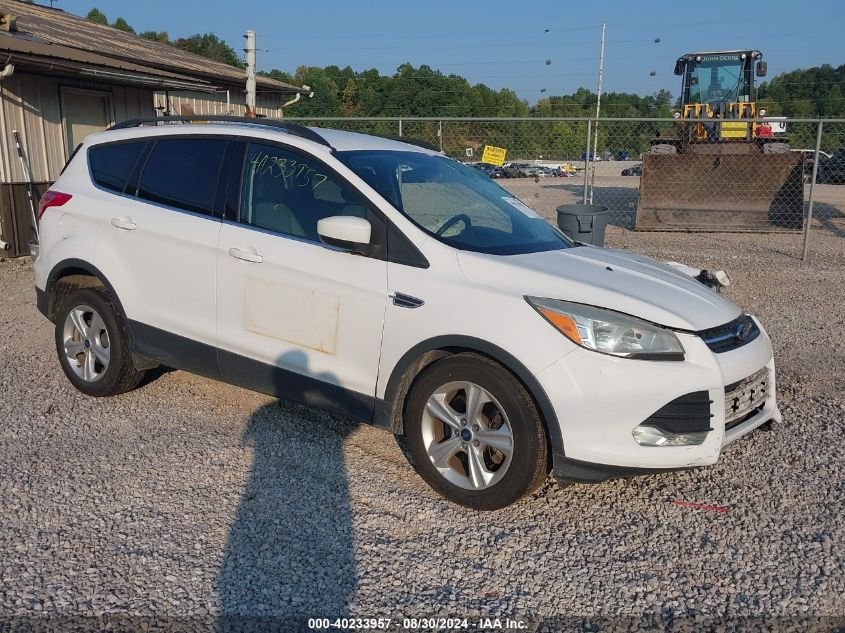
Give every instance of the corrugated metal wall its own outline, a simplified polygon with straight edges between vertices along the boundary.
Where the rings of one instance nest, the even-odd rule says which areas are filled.
[[[226,92],[220,92],[209,94],[173,91],[166,92],[162,91],[155,93],[155,103],[160,112],[166,110],[175,115],[183,114],[183,107],[189,108],[194,114],[224,115],[230,114],[227,110],[227,97]],[[259,92],[256,96],[256,106],[257,114],[269,117],[281,117],[280,105],[291,99],[292,95]],[[245,90],[230,90],[229,94],[231,114],[236,116],[244,116],[246,108]]]
[[[18,130],[29,160],[32,180],[39,183],[55,181],[68,158],[62,114],[62,88],[96,91],[108,96],[112,123],[134,118],[156,116],[155,105],[165,108],[168,101],[170,113],[180,114],[184,105],[197,114],[227,114],[227,96],[225,92],[211,94],[188,92],[156,92],[147,89],[81,81],[17,71],[12,76],[0,81],[0,183],[21,183],[29,181],[29,175],[25,175],[15,148],[13,131]],[[15,237],[18,232],[9,220],[11,214],[22,217],[20,225],[25,227],[23,213],[29,214],[28,206],[11,205],[8,196],[0,215],[0,234],[6,241],[25,242],[13,246],[23,255],[26,251],[26,242]],[[258,114],[273,117],[281,116],[279,106],[291,96],[282,94],[258,93],[257,98]],[[245,115],[245,91],[232,89],[229,96],[232,114]]]
[[[11,77],[0,81],[0,182],[19,182],[29,180],[24,175],[15,149],[13,131],[18,129],[28,155],[34,181],[51,181],[56,179],[67,159],[66,144],[61,111],[61,90],[63,86],[99,91],[110,94],[113,122],[143,116],[154,116],[153,91],[132,87],[73,81],[49,76],[15,72]]]
[[[132,87],[77,81],[16,71],[12,76],[0,81],[0,183],[20,183],[29,181],[23,170],[15,148],[13,131],[18,130],[29,161],[33,181],[37,183],[52,182],[57,178],[68,157],[61,108],[61,93],[63,87],[98,91],[108,95],[113,122],[138,117],[155,115],[152,90]],[[29,231],[19,228],[29,226],[29,204],[14,204],[21,196],[4,196],[0,202],[0,236],[11,245],[10,250],[0,253],[22,255],[28,252],[27,240],[22,237]],[[14,185],[17,189],[26,190],[24,185]],[[16,223],[12,216],[20,220]]]
[[[197,114],[227,114],[226,93],[158,92],[140,88],[76,81],[16,71],[11,77],[0,81],[0,182],[20,182],[25,180],[14,145],[13,130],[19,131],[28,155],[35,182],[55,180],[67,160],[65,133],[62,122],[61,101],[62,87],[87,89],[111,94],[112,123],[134,118],[156,116],[155,106],[164,107],[168,100],[171,114],[180,114],[184,105]],[[258,93],[257,98],[258,113],[267,116],[280,116],[279,106],[291,96],[271,93]],[[245,115],[245,91],[233,89],[230,93],[230,107],[235,115]]]

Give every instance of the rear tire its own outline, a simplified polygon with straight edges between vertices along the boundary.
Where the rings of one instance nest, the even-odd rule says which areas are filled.
[[[434,362],[419,375],[410,389],[404,413],[405,441],[417,472],[433,489],[450,501],[477,510],[496,510],[506,507],[532,492],[546,480],[549,471],[547,439],[544,427],[532,398],[511,374],[493,361],[473,354],[459,354]]]
[[[128,329],[119,313],[105,291],[93,288],[84,288],[71,292],[57,310],[55,322],[55,343],[61,366],[69,381],[82,393],[95,397],[113,396],[132,390],[142,381],[145,372],[135,369],[129,349]]]

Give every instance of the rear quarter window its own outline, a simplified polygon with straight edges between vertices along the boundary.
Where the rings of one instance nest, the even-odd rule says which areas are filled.
[[[124,192],[131,174],[143,151],[147,140],[134,142],[116,143],[94,146],[88,150],[90,169],[93,181],[100,187],[114,192]]]

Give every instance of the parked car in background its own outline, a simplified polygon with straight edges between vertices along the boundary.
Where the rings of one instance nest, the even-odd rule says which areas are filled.
[[[640,176],[642,173],[642,164],[637,164],[622,170],[621,173],[622,176]]]
[[[809,183],[812,178],[812,173],[815,160],[815,149],[800,149],[796,148],[789,151],[802,154],[803,161],[802,164],[804,181]],[[829,159],[832,155],[824,151],[820,151],[819,154],[822,160]]]
[[[480,171],[492,179],[502,178],[502,169],[498,166],[487,163],[475,163],[470,166]]]
[[[522,177],[518,164],[508,163],[503,166],[500,170],[501,176],[503,178],[517,178]]]
[[[446,499],[481,511],[502,508],[538,489],[552,471],[561,481],[585,483],[716,463],[725,446],[771,420],[779,421],[772,345],[760,321],[689,275],[641,255],[575,243],[512,194],[475,170],[426,147],[361,134],[264,120],[226,118],[217,123],[179,124],[189,117],[134,121],[86,138],[40,203],[41,245],[34,261],[37,308],[52,321],[57,360],[71,385],[88,396],[114,396],[142,386],[145,372],[159,366],[181,369],[374,424],[398,435],[417,473]],[[88,422],[85,409],[108,410],[109,404],[75,400],[81,430]],[[733,459],[767,459],[760,441],[733,455]]]
[[[546,167],[549,173],[553,177],[570,177],[572,174],[565,169],[563,165],[558,167]]]
[[[827,184],[840,185],[845,184],[845,149],[839,149],[827,158],[820,159],[817,172],[817,182],[821,184]]]
[[[506,165],[503,168],[504,177],[509,178],[522,178],[533,177],[537,175],[537,167],[528,163],[520,163],[514,162]]]
[[[540,166],[535,165],[528,163],[519,163],[519,169],[520,177],[531,178],[540,176]]]

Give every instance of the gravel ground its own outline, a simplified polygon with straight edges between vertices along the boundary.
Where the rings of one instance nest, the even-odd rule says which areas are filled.
[[[845,241],[831,229],[814,235],[812,259],[804,266],[793,257],[801,243],[797,236],[637,234],[610,227],[608,243],[701,266],[726,268],[733,282],[728,295],[762,318],[775,342],[783,423],[771,432],[755,432],[728,448],[717,465],[699,470],[561,489],[553,480],[524,502],[494,514],[475,513],[443,502],[414,474],[391,437],[382,431],[181,372],[160,372],[136,392],[105,400],[85,398],[68,385],[54,355],[51,326],[35,309],[31,265],[23,259],[0,264],[0,505],[0,629],[95,628],[243,629],[303,626],[303,617],[511,616],[553,631],[593,623],[583,631],[655,627],[688,630],[721,623],[743,629],[826,630],[845,625],[845,448],[845,405],[840,384],[845,371]],[[728,507],[728,512],[697,510],[671,504],[672,499]]]

